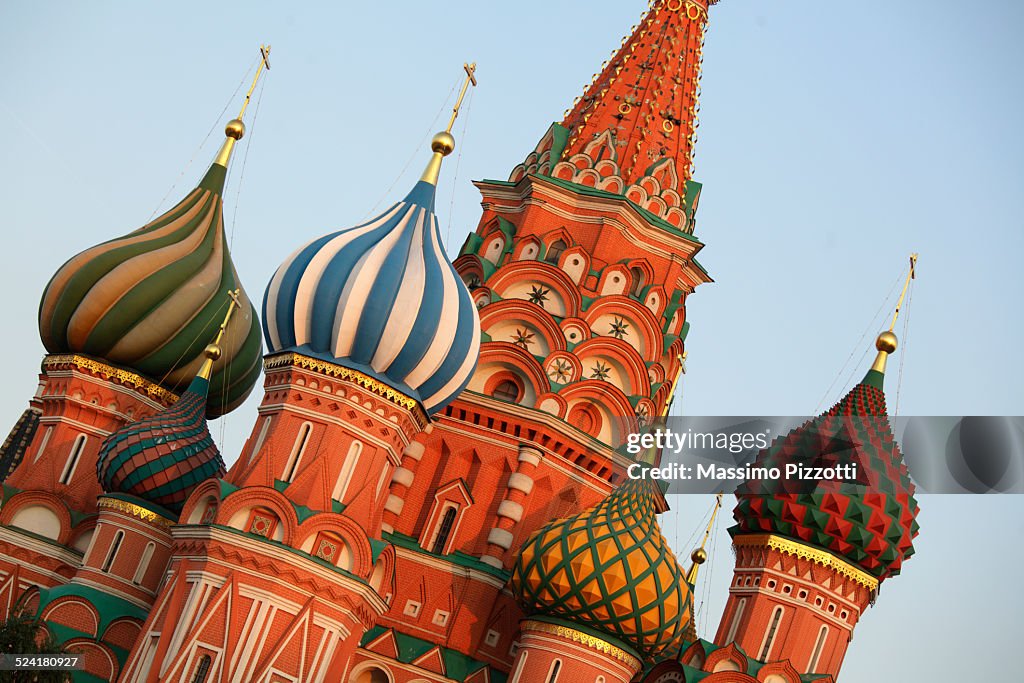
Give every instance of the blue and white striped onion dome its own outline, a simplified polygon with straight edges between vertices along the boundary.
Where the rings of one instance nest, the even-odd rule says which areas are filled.
[[[479,353],[480,325],[477,310],[464,283],[446,256],[433,207],[436,187],[429,179],[421,179],[406,198],[369,222],[315,239],[294,253],[279,268],[268,285],[263,304],[264,334],[271,353],[292,351],[338,364],[362,372],[419,401],[429,415],[441,410],[463,390],[473,373]]]

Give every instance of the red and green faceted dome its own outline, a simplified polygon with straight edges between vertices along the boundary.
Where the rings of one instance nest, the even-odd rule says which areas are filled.
[[[221,477],[226,473],[224,462],[211,436],[205,416],[209,380],[197,376],[174,405],[150,416],[129,424],[108,436],[101,446],[97,463],[97,476],[105,492],[128,494],[159,505],[179,515],[187,498],[198,484],[210,478]]]
[[[750,480],[736,488],[737,503],[733,515],[737,525],[730,530],[732,534],[773,533],[826,550],[854,564],[880,580],[899,573],[903,562],[914,553],[912,541],[919,529],[916,519],[919,507],[914,497],[915,489],[888,421],[881,371],[873,370],[829,411],[781,437],[758,455],[755,466],[784,468],[786,464],[798,464],[812,467],[857,464],[857,484],[820,480],[796,484],[765,480]]]
[[[50,354],[80,353],[138,372],[176,394],[186,389],[202,363],[205,345],[224,317],[229,292],[237,289],[241,307],[225,333],[222,358],[214,365],[207,409],[211,418],[224,414],[241,404],[255,385],[261,369],[262,343],[256,310],[241,287],[229,250],[224,228],[222,195],[227,168],[215,162],[197,187],[175,206],[140,229],[90,248],[69,260],[53,275],[44,292],[39,307],[39,329],[42,342]]]
[[[623,644],[645,657],[654,657],[678,645],[690,620],[692,597],[683,572],[666,542],[657,523],[654,497],[649,480],[629,480],[598,504],[572,517],[552,522],[535,532],[520,550],[511,579],[512,591],[528,615],[570,623]]]

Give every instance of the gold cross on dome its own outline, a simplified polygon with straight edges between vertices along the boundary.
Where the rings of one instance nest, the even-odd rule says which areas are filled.
[[[446,132],[451,133],[453,127],[460,110],[464,98],[470,84],[475,87],[478,84],[475,76],[476,66],[476,62],[471,63],[464,63],[464,69],[466,73],[466,78],[463,84],[455,105],[447,127]]]

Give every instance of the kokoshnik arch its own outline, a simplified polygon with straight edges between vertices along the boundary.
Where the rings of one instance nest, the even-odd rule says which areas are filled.
[[[61,266],[42,294],[38,328],[46,349],[38,390],[2,449],[7,472],[0,510],[0,615],[38,614],[58,641],[86,656],[76,681],[285,681],[521,683],[667,681],[795,683],[836,677],[860,616],[911,553],[917,508],[898,448],[884,420],[859,446],[880,494],[853,497],[834,491],[783,496],[741,486],[734,515],[735,576],[719,630],[710,641],[695,632],[692,593],[703,548],[684,572],[657,525],[667,501],[651,480],[627,480],[626,432],[665,412],[684,364],[687,298],[710,277],[698,261],[697,215],[701,186],[692,178],[701,62],[709,3],[705,0],[656,0],[562,120],[552,124],[506,180],[479,180],[484,214],[453,263],[443,251],[433,204],[442,161],[455,148],[450,126],[433,138],[427,169],[403,200],[363,224],[315,238],[285,259],[264,291],[261,316],[238,279],[224,236],[222,193],[232,151],[245,132],[243,114],[227,124],[223,147],[198,185],[170,210],[139,229],[86,250]],[[265,392],[249,440],[227,470],[205,421],[235,409],[254,387],[262,366]],[[822,420],[885,415],[884,369],[896,337],[885,332],[872,370]],[[800,428],[761,453],[762,461],[817,446]],[[267,47],[256,76],[270,65]],[[476,76],[468,64],[464,93]]]

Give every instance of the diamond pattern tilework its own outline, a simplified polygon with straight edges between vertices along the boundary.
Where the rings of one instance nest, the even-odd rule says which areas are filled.
[[[691,595],[674,555],[665,542],[656,521],[653,492],[646,480],[629,480],[600,503],[573,517],[552,522],[535,533],[523,547],[513,571],[512,586],[517,598],[529,614],[556,617],[590,628],[614,638],[647,656],[654,656],[678,644],[689,619]]]
[[[748,481],[736,489],[737,503],[733,513],[737,523],[733,533],[773,532],[832,552],[852,562],[879,579],[898,574],[903,561],[913,554],[913,539],[918,533],[917,516],[918,506],[913,494],[915,489],[889,425],[880,374],[870,375],[827,412],[778,439],[757,457],[757,466],[782,467],[789,462],[821,467],[855,461],[859,471],[857,485],[835,481],[810,482],[810,486],[790,487],[767,481]]]
[[[106,492],[131,494],[179,513],[186,499],[197,484],[209,478],[223,476],[227,470],[209,431],[205,416],[209,381],[197,377],[174,405],[151,416],[129,424],[108,436],[102,444],[97,463],[97,474],[100,482]]]

